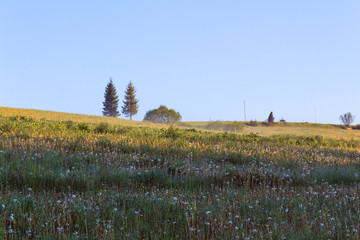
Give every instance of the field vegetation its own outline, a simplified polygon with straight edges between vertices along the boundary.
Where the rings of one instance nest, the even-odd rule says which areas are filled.
[[[355,130],[345,130],[337,126],[326,125],[318,128],[309,124],[309,129],[334,135],[278,134],[265,134],[247,133],[250,128],[256,131],[266,127],[261,125],[257,127],[243,126],[242,134],[205,130],[208,123],[187,123],[181,127],[129,121],[107,118],[0,108],[0,239],[215,239],[359,239],[360,223],[360,156],[359,152],[360,142]],[[290,129],[291,123],[285,126],[277,125],[268,130],[275,132],[279,129]],[[340,138],[334,136],[337,131],[352,135],[345,135]]]

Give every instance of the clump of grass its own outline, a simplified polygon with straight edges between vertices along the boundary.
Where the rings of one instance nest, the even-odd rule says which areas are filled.
[[[359,170],[353,167],[347,167],[343,166],[339,165],[341,166],[328,166],[324,167],[324,166],[316,168],[313,172],[312,177],[313,180],[319,182],[326,182],[330,184],[352,184],[359,183],[360,181],[360,174]]]
[[[68,130],[75,130],[76,129],[76,125],[73,121],[69,120],[63,123],[65,124],[65,125]]]
[[[84,123],[79,123],[78,122],[77,127],[80,131],[89,132],[90,130],[90,126],[88,124]]]
[[[0,123],[0,134],[3,133],[10,133],[13,129],[14,128],[12,124],[7,122],[2,122],[4,123]]]
[[[106,123],[99,123],[101,124],[97,124],[94,129],[95,134],[96,133],[105,134],[110,132],[111,130],[110,124]]]
[[[259,126],[259,124],[256,120],[252,120],[248,123],[247,124],[248,126],[255,127]]]

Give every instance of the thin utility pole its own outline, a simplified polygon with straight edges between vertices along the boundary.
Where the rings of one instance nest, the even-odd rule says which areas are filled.
[[[244,120],[246,123],[246,110],[245,99],[243,103],[244,103]]]
[[[315,123],[317,123],[317,113],[315,108]]]

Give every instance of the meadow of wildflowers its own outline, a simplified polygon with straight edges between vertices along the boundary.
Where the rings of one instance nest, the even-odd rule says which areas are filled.
[[[0,117],[0,239],[285,239],[359,239],[360,223],[360,167],[359,140],[327,138],[320,136],[298,136],[292,135],[260,136],[256,134],[240,134],[207,132],[194,129],[132,127],[102,123],[84,123],[38,120],[26,117]]]

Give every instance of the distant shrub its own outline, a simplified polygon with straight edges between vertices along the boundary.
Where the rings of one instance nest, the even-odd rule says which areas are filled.
[[[29,118],[25,116],[12,116],[8,118],[12,121],[20,121],[27,122],[31,122],[34,120],[31,118]]]
[[[73,121],[69,120],[70,121],[67,121],[64,123],[67,129],[70,130],[74,130],[76,127],[75,123]]]
[[[193,128],[190,129],[185,129],[186,132],[189,132],[194,133],[199,131]]]
[[[256,120],[252,120],[248,123],[248,127],[249,126],[255,127],[259,125],[259,124]]]
[[[350,112],[346,113],[342,115],[341,114],[339,118],[340,120],[346,128],[349,128],[351,123],[353,123],[353,122],[355,118],[354,114],[353,116]]]
[[[110,124],[106,123],[99,123],[101,124],[97,124],[94,130],[96,134],[97,133],[109,133],[111,129],[110,128]]]
[[[258,142],[262,140],[263,138],[257,134],[255,133],[249,133],[251,134],[244,135],[240,135],[240,137],[239,141],[243,143],[249,143]]]
[[[11,116],[8,118],[12,121],[19,121],[19,116]]]
[[[280,122],[285,123],[286,123],[286,121],[283,117],[282,119],[281,117]]]
[[[90,126],[88,124],[84,123],[78,123],[77,126],[78,129],[82,131],[86,131],[86,132],[90,130]]]
[[[176,129],[172,124],[168,129],[165,130],[165,137],[175,139],[181,136],[181,129],[180,131],[177,127]]]
[[[115,133],[121,134],[125,134],[130,132],[132,129],[131,127],[125,126],[119,126],[121,127],[116,127],[115,129]]]
[[[352,126],[352,129],[359,130],[360,130],[360,124],[356,124],[358,125]]]

